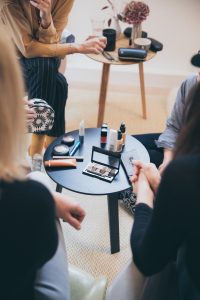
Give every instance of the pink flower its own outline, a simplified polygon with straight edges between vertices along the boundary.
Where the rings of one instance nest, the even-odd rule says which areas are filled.
[[[121,15],[117,16],[121,19],[121,21],[125,22],[129,24],[133,24],[135,25],[140,24],[146,19],[149,14],[150,10],[148,5],[143,2],[139,1],[132,1],[126,5]]]

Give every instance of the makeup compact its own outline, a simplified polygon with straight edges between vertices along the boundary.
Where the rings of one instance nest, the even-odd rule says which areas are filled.
[[[116,176],[118,174],[121,161],[121,154],[116,152],[112,152],[95,146],[93,146],[92,150],[91,161],[82,172],[84,174],[90,176],[95,177],[104,181],[110,182],[111,183]]]
[[[69,147],[73,146],[75,141],[74,137],[71,135],[67,136],[64,136],[61,141],[61,143],[65,144]]]
[[[54,146],[53,151],[53,155],[59,155],[57,156],[62,155],[62,156],[65,155],[69,155],[69,148],[68,146],[63,144],[59,144],[59,145]]]

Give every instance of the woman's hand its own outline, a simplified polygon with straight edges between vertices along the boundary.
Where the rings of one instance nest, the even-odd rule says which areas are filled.
[[[53,196],[55,201],[56,207],[56,211],[57,217],[61,218],[65,221],[67,222],[76,229],[79,230],[81,229],[81,224],[85,216],[85,211],[81,208],[79,204],[75,202],[67,196],[63,194],[57,192],[53,192]]]
[[[141,170],[143,171],[148,181],[150,186],[154,193],[155,194],[157,190],[160,183],[161,177],[161,176],[158,170],[154,164],[152,163],[145,164],[140,161],[135,160],[134,163],[134,175],[131,179],[131,180],[134,184],[138,179],[139,173],[140,175]]]
[[[98,37],[90,36],[81,44],[77,45],[77,51],[78,53],[89,54],[98,54],[102,53],[104,49],[106,46],[107,40],[106,38],[102,36],[103,37]]]
[[[32,5],[40,11],[41,25],[44,29],[47,29],[50,25],[52,21],[51,8],[51,0],[30,0],[30,4]]]
[[[26,121],[27,125],[33,122],[37,115],[34,109],[29,107],[29,101],[25,100],[24,99],[25,109],[26,117]]]
[[[144,173],[143,170],[144,169],[140,169],[136,180],[134,186],[137,196],[136,202],[137,204],[142,203],[146,204],[150,207],[153,208],[153,203],[154,195],[147,178]]]
[[[160,173],[161,177],[162,176],[164,171],[169,163],[170,163],[173,158],[173,150],[171,149],[164,149],[164,158],[162,164],[160,165],[158,169]]]

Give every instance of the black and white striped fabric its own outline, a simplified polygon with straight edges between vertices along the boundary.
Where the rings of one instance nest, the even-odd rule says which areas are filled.
[[[37,132],[37,133],[51,130],[53,126],[54,122],[55,113],[53,109],[45,100],[39,99],[33,99],[29,100],[29,107],[34,109],[37,115],[33,122],[32,123],[28,125],[28,131],[29,133],[33,133]]]
[[[29,99],[44,99],[52,107],[55,112],[54,122],[53,126],[51,130],[45,131],[41,134],[47,134],[45,135],[56,137],[60,136],[65,133],[65,107],[68,94],[68,85],[65,76],[58,71],[60,63],[60,58],[54,57],[40,57],[28,58],[22,57],[20,60],[21,65],[24,76],[28,98]]]

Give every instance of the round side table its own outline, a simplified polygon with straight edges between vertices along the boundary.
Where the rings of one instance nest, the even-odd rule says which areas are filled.
[[[111,253],[115,253],[120,251],[119,234],[119,225],[118,202],[120,192],[130,188],[130,184],[122,166],[120,166],[118,174],[111,183],[83,174],[83,171],[87,165],[87,164],[91,162],[92,146],[100,147],[100,128],[86,128],[85,133],[84,142],[74,155],[77,156],[83,156],[84,160],[81,162],[77,162],[77,168],[67,168],[63,167],[55,168],[44,167],[48,175],[57,185],[56,191],[62,192],[62,187],[77,193],[91,195],[107,195],[109,224],[110,235]],[[144,162],[149,162],[149,156],[145,147],[136,139],[129,135],[126,136],[126,143],[123,152],[133,150],[137,151],[137,155],[136,159],[140,159]],[[63,135],[54,141],[47,149],[44,155],[44,161],[52,159],[52,154],[54,146],[60,144],[63,137]],[[64,134],[65,136],[72,135],[78,141],[78,130]]]
[[[102,55],[104,54],[95,55],[97,54],[92,54],[86,55],[90,58],[94,60],[103,64],[102,68],[101,83],[100,87],[99,104],[98,116],[97,123],[97,127],[100,127],[103,122],[104,118],[105,105],[109,78],[110,68],[111,65],[121,65],[121,66],[125,65],[138,64],[139,69],[140,87],[141,92],[142,110],[142,115],[145,120],[147,117],[146,100],[145,93],[144,72],[143,63],[153,58],[156,54],[155,52],[149,51],[148,52],[147,57],[142,62],[126,61],[119,60],[118,55],[118,49],[122,47],[125,48],[130,48],[129,44],[128,46],[129,40],[128,38],[124,38],[124,36],[120,36],[122,37],[116,41],[116,47],[115,51],[109,52],[108,53],[113,57],[112,61],[107,59]]]

